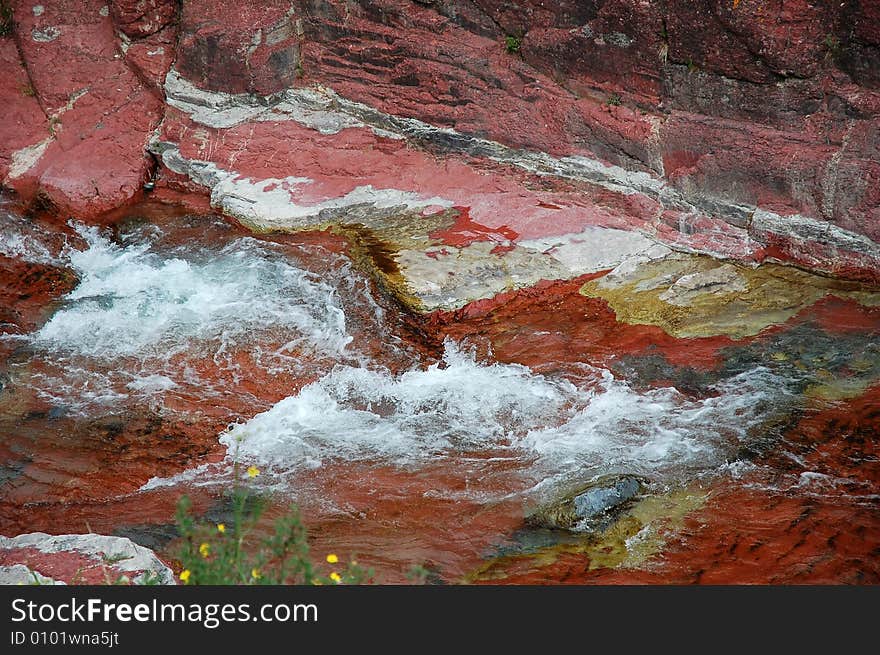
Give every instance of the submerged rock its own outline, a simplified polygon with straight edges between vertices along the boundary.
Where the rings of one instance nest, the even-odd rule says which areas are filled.
[[[639,495],[620,505],[594,531],[586,532],[541,528],[520,531],[512,536],[512,543],[500,549],[478,568],[463,577],[466,583],[495,583],[499,581],[531,584],[546,583],[555,579],[546,575],[547,571],[556,571],[557,580],[597,575],[603,572],[644,570],[644,565],[667,548],[668,542],[685,528],[686,518],[705,505],[707,494],[698,484],[656,495]],[[633,476],[614,476],[618,480]],[[565,574],[558,575],[560,569],[568,570]]]
[[[613,513],[620,510],[643,490],[643,482],[634,476],[622,476],[607,476],[579,489],[562,500],[541,508],[530,514],[526,519],[529,526],[556,529],[577,529],[601,523]]]

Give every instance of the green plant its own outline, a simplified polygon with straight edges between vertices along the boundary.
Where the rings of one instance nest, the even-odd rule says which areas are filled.
[[[30,573],[31,580],[27,585],[34,586],[38,586],[51,585],[55,582],[46,582],[38,575],[36,571],[31,570]]]
[[[161,576],[157,573],[151,571],[147,571],[138,579],[135,580],[135,584],[143,586],[159,586],[161,583]]]
[[[120,553],[112,556],[104,554],[102,556],[103,564],[110,565],[133,558],[131,557],[133,556]]]
[[[162,584],[161,576],[157,573],[152,571],[144,572],[134,580],[124,574],[118,574],[115,578],[111,577],[110,572],[106,565],[129,559],[131,556],[111,557],[104,556],[104,565],[103,570],[104,580],[103,584],[109,586],[122,586],[133,585],[153,586]],[[30,571],[31,580],[28,584],[32,586],[51,586],[59,583],[47,578],[43,578],[34,571]],[[70,579],[70,585],[86,584],[83,573],[83,568],[79,567]]]
[[[14,21],[12,9],[7,4],[6,0],[0,0],[0,36],[7,36],[13,33]]]
[[[324,563],[331,565],[328,572],[323,575],[311,560],[306,531],[296,507],[292,506],[275,522],[273,533],[260,539],[255,537],[255,528],[266,507],[266,499],[243,488],[238,483],[238,466],[234,465],[235,484],[231,493],[232,525],[198,522],[190,515],[191,503],[188,496],[179,499],[176,520],[183,541],[178,555],[183,568],[179,576],[183,584],[236,585],[330,584],[359,584],[372,577],[372,571],[361,568],[353,558],[346,566],[333,566],[341,563],[337,555],[328,553]],[[252,478],[260,473],[254,466],[248,468],[248,475]]]
[[[28,83],[21,86],[20,90],[23,95],[27,97],[35,97],[36,95],[35,90],[31,84]]]
[[[507,52],[512,54],[517,53],[521,50],[522,39],[519,37],[508,35],[505,39],[505,47]]]
[[[612,93],[607,100],[607,104],[611,106],[620,106],[622,102],[621,96],[616,93]]]
[[[412,584],[419,585],[424,585],[431,574],[430,570],[424,566],[419,564],[413,564],[406,573],[406,577]]]
[[[841,46],[841,42],[839,38],[831,34],[827,34],[824,40],[824,44],[826,51],[826,59],[837,57],[840,53]]]

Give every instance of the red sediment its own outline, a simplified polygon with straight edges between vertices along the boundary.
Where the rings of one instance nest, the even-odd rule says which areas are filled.
[[[50,304],[75,287],[77,282],[76,277],[67,270],[48,264],[29,262],[0,255],[0,324],[6,332],[26,333],[36,329],[45,317]]]
[[[515,491],[520,483],[517,469],[521,464],[511,461],[488,461],[492,453],[475,453],[471,462],[441,457],[416,469],[361,462],[327,461],[320,469],[300,474],[294,485],[305,492],[299,505],[310,532],[312,553],[355,553],[359,562],[376,570],[377,581],[385,583],[406,583],[408,570],[415,564],[438,570],[445,581],[455,582],[478,564],[495,544],[520,526],[522,519],[522,505],[516,498],[486,505],[481,497],[484,493],[496,497]]]
[[[518,238],[519,234],[514,230],[504,225],[495,228],[491,228],[472,220],[467,207],[454,207],[458,212],[455,222],[452,226],[429,233],[429,238],[439,240],[448,245],[458,247],[466,247],[478,241],[495,241],[503,248],[511,249],[510,243]],[[539,202],[539,206],[547,208],[548,204]],[[551,206],[556,210],[560,207]]]
[[[685,528],[670,537],[662,553],[637,568],[598,568],[591,571],[588,556],[564,552],[550,565],[536,568],[533,560],[525,558],[513,563],[508,576],[491,580],[496,584],[876,584],[880,581],[880,563],[876,554],[880,544],[880,523],[877,508],[834,499],[814,499],[748,488],[735,483],[714,487],[711,498],[703,509],[689,517]]]
[[[183,157],[212,161],[220,167],[256,182],[294,177],[308,180],[290,187],[290,200],[298,205],[312,206],[345,196],[360,187],[370,187],[377,191],[387,189],[409,192],[424,202],[434,198],[468,209],[466,219],[480,226],[477,233],[489,235],[494,232],[502,239],[527,239],[579,232],[591,225],[629,229],[646,225],[654,216],[657,203],[637,193],[626,197],[591,185],[535,175],[516,167],[460,155],[449,155],[441,159],[408,145],[406,141],[384,138],[365,128],[347,128],[335,134],[323,134],[292,121],[251,123],[221,130],[197,125],[182,113],[169,109],[162,127],[166,139],[178,143]],[[283,145],[292,140],[298,144],[294,150]],[[168,182],[177,186],[176,176],[168,174]],[[191,182],[180,180],[184,188],[192,188]],[[467,231],[468,225],[461,223],[459,232]],[[278,182],[267,182],[266,189],[274,184],[277,192]],[[456,239],[454,227],[449,236]]]
[[[673,364],[707,370],[714,369],[720,363],[719,351],[734,342],[726,336],[677,340],[658,327],[649,325],[631,325],[617,322],[615,314],[604,300],[584,297],[577,292],[585,282],[604,274],[598,273],[567,281],[542,281],[530,288],[501,294],[491,299],[476,301],[459,310],[434,312],[426,319],[427,329],[438,337],[447,336],[457,339],[476,338],[486,339],[491,344],[494,356],[500,361],[520,363],[540,370],[548,365],[586,362],[596,365],[607,365],[613,360],[627,354],[651,353],[663,355]]]
[[[3,71],[0,81],[0,96],[3,106],[3,118],[0,122],[0,181],[2,183],[11,170],[13,153],[19,150],[39,143],[49,136],[47,117],[40,105],[19,55],[14,39],[7,36],[0,36],[0,67]]]
[[[875,493],[880,481],[880,442],[877,438],[880,428],[880,384],[870,388],[857,398],[844,401],[828,402],[827,406],[806,413],[797,425],[786,434],[783,453],[769,457],[775,469],[819,474],[839,479],[834,484],[846,484],[844,491],[855,499],[867,493]],[[793,462],[784,452],[792,452],[799,458]]]
[[[868,307],[850,299],[842,299],[837,297],[832,294],[812,305],[809,318],[816,321],[822,329],[832,334],[841,334],[849,332],[873,332],[880,333],[880,306],[874,307]]]
[[[15,472],[5,483],[0,499],[4,504],[23,505],[50,502],[56,504],[102,500],[133,492],[154,476],[167,477],[204,463],[221,460],[226,450],[218,443],[217,436],[226,426],[228,417],[199,416],[199,421],[166,418],[143,410],[88,420],[57,418],[34,402],[23,417],[4,417],[3,424],[10,459],[3,462]]]
[[[0,533],[8,536],[37,531],[53,534],[82,533],[90,532],[107,535],[123,533],[128,528],[136,528],[148,533],[152,530],[159,534],[175,522],[175,513],[181,496],[186,495],[190,499],[193,516],[201,516],[217,506],[218,501],[216,488],[175,486],[99,499],[60,502],[56,500],[23,504],[0,501],[1,520]]]
[[[37,12],[23,2],[14,7],[16,39],[0,37],[0,59],[11,72],[0,85],[0,96],[12,112],[0,130],[0,182],[17,192],[25,204],[35,199],[51,204],[54,212],[88,221],[112,209],[131,203],[140,193],[152,163],[143,150],[153,130],[158,126],[164,111],[164,100],[158,90],[173,59],[176,28],[171,24],[176,10],[172,2],[163,2],[158,14],[145,19],[133,15],[138,10],[115,3],[112,19],[106,11],[106,3],[95,0],[74,0],[61,3],[50,3]],[[13,177],[9,177],[12,152],[45,142],[46,148]],[[121,53],[120,40],[115,31],[114,19],[126,22],[128,31],[139,32],[125,56]]]

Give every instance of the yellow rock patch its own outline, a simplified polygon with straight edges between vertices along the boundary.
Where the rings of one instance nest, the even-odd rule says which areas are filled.
[[[736,340],[754,335],[770,326],[781,324],[825,296],[831,294],[870,306],[880,304],[880,293],[857,283],[818,276],[792,267],[768,264],[753,268],[721,262],[706,256],[676,254],[666,258],[644,262],[637,266],[620,267],[603,277],[586,283],[579,291],[583,296],[605,299],[616,313],[618,321],[633,324],[656,325],[674,337],[681,338],[726,335]]]
[[[591,570],[616,567],[633,568],[643,565],[647,560],[661,552],[669,535],[682,529],[686,517],[703,506],[708,494],[698,487],[676,490],[665,494],[646,497],[636,503],[605,530],[600,533],[585,533],[578,542],[555,545],[528,552],[499,557],[491,560],[463,578],[465,583],[504,579],[510,570],[521,570],[524,564],[531,571],[552,564],[563,554],[582,555],[588,562],[587,568]]]

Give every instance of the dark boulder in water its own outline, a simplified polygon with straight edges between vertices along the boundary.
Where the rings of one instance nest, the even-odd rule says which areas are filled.
[[[643,481],[632,475],[615,475],[603,477],[568,494],[562,499],[539,508],[526,517],[527,524],[533,527],[557,529],[601,528],[606,521],[630,503],[644,488]]]

